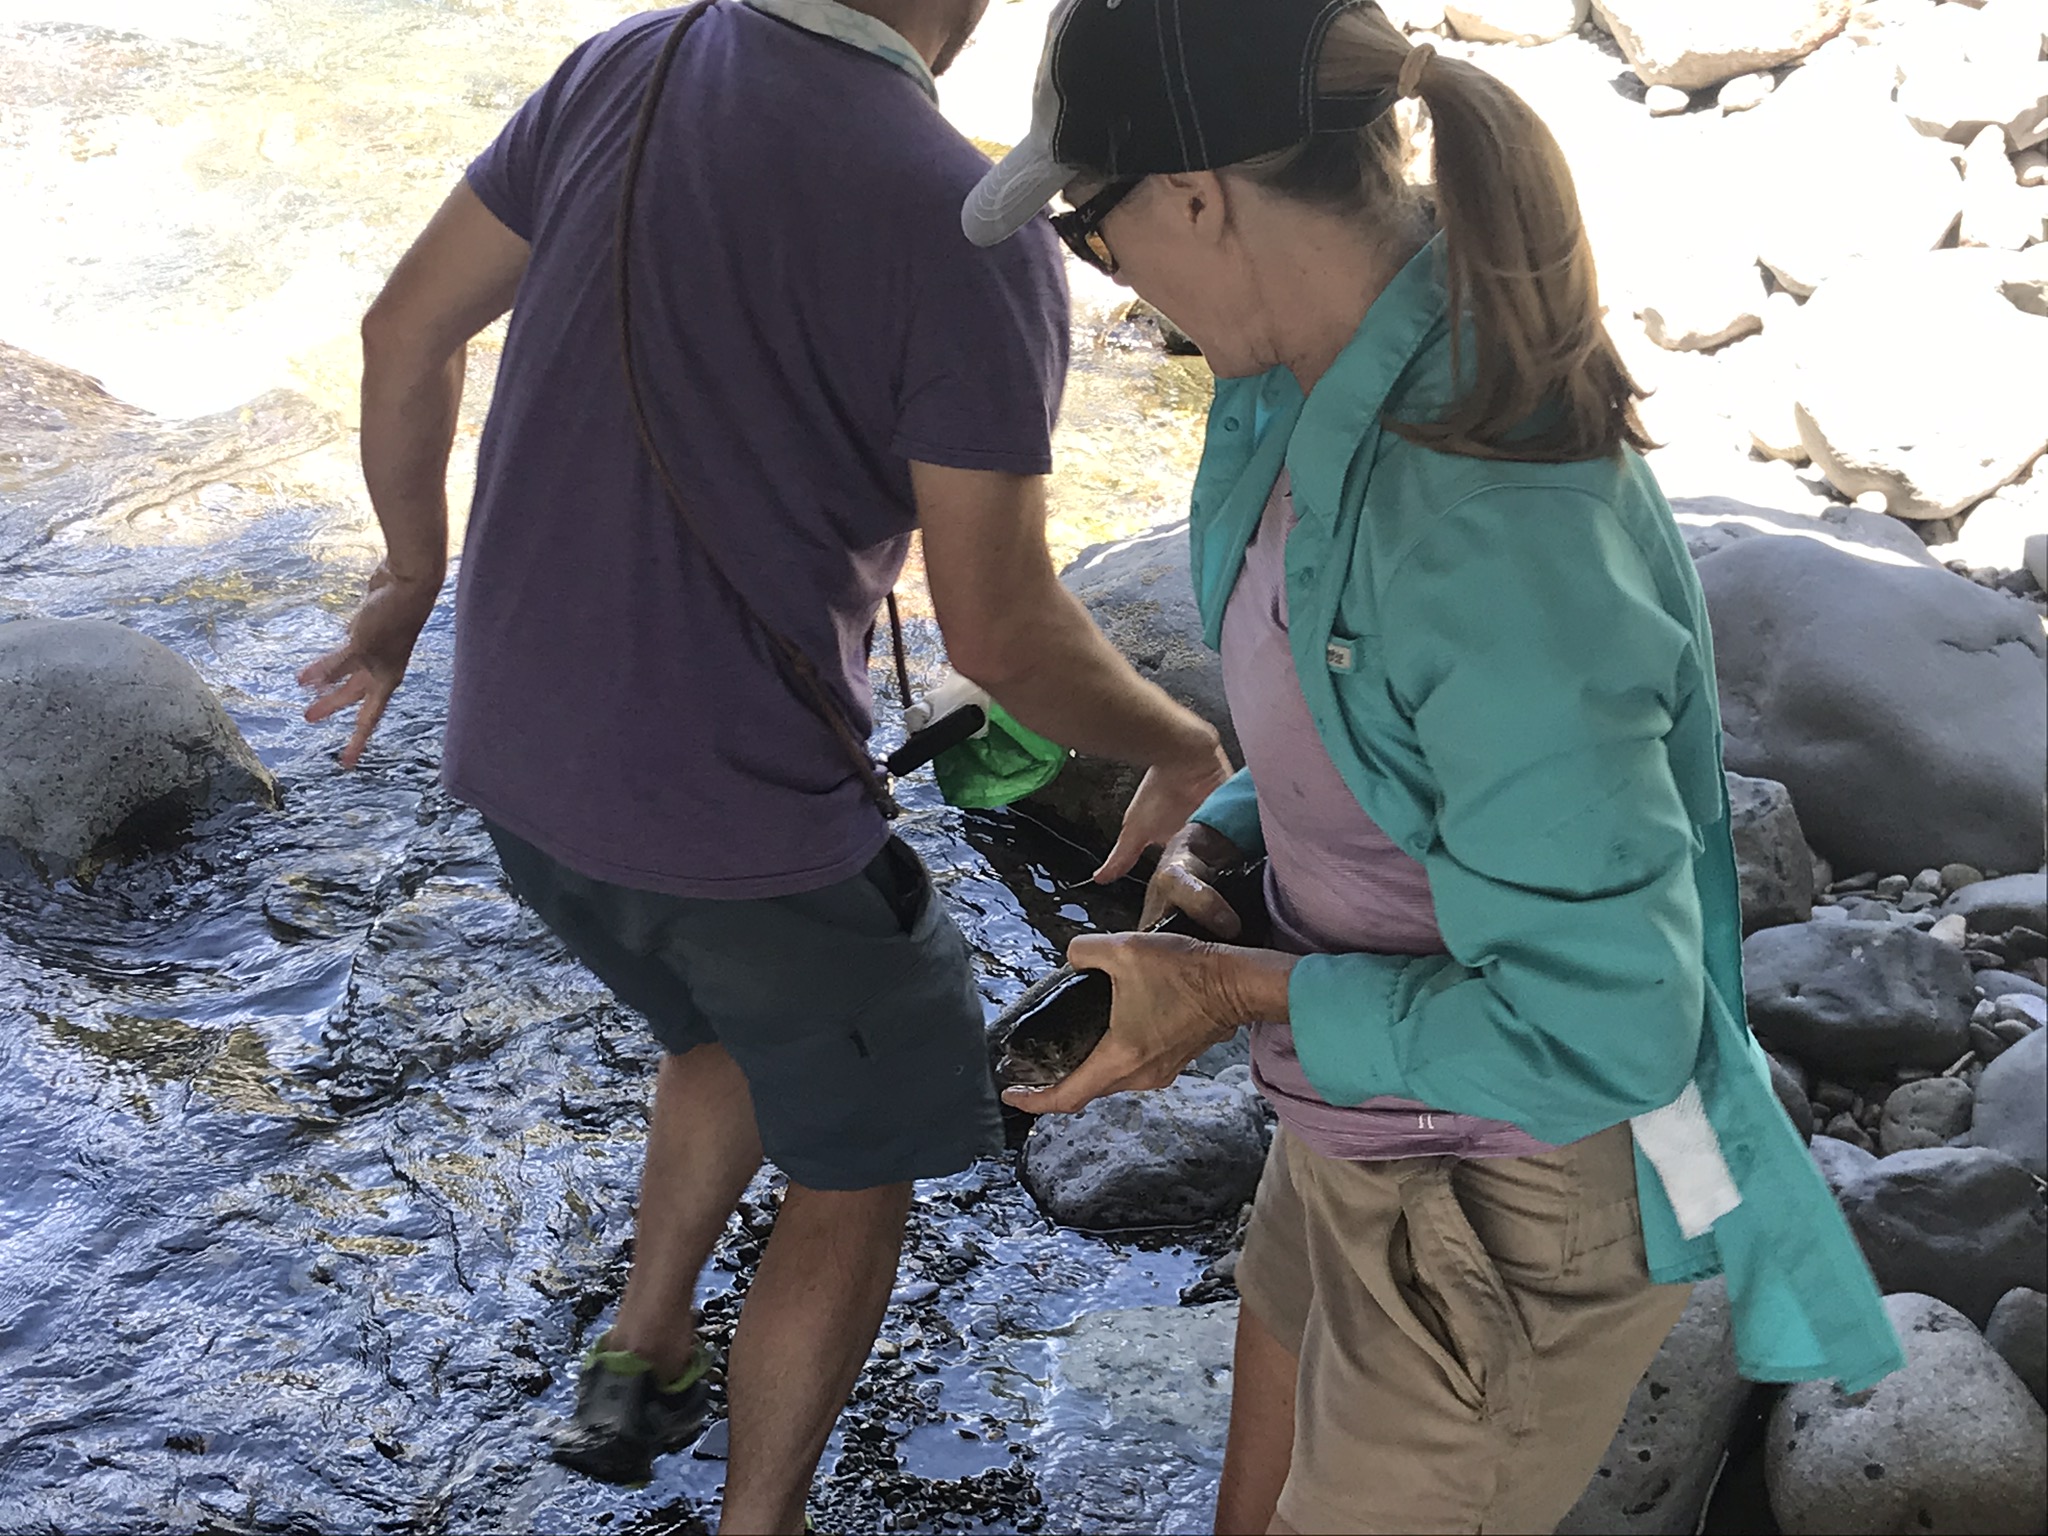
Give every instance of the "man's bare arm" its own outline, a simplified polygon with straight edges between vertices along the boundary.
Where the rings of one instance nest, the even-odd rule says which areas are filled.
[[[1129,870],[1147,845],[1165,842],[1230,770],[1215,729],[1136,674],[1056,577],[1045,541],[1044,479],[912,463],[929,585],[953,666],[999,700],[1020,722],[1076,750],[1148,768],[1148,775],[1126,815],[1124,833],[1097,878],[1113,878]]]
[[[446,473],[460,406],[467,342],[510,307],[531,252],[527,243],[497,220],[465,183],[457,187],[397,267],[363,321],[364,369],[361,402],[361,452],[366,484],[388,551],[350,628],[348,642],[303,669],[299,682],[319,690],[305,717],[316,722],[353,705],[361,708],[341,762],[353,767],[405,672],[413,646],[438,594],[448,561]]]
[[[383,530],[394,575],[438,577],[446,561],[446,468],[456,426],[467,341],[509,309],[531,251],[526,242],[504,226],[464,182],[452,193],[395,269],[363,321],[362,458],[369,494]]]

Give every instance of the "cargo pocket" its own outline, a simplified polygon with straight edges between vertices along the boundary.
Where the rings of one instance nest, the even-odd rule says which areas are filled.
[[[1453,1393],[1479,1417],[1517,1423],[1527,1408],[1534,1350],[1506,1284],[1454,1194],[1446,1167],[1403,1182],[1401,1190],[1402,1220],[1395,1232],[1391,1268],[1409,1316],[1395,1320],[1445,1372]]]

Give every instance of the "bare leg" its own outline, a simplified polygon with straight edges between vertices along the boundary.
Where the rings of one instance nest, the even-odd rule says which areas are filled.
[[[850,1192],[815,1190],[791,1183],[735,1333],[727,1378],[732,1448],[720,1530],[727,1536],[790,1536],[803,1530],[805,1504],[816,1465],[881,1322],[895,1274],[910,1195],[908,1183]]]
[[[659,1380],[672,1380],[688,1367],[696,1346],[693,1306],[696,1282],[715,1242],[763,1158],[747,1082],[727,1050],[715,1043],[664,1059],[659,1072],[637,1217],[634,1261],[611,1333],[611,1346],[635,1352],[651,1362]]]
[[[1275,1519],[1274,1510],[1290,1469],[1293,1445],[1298,1359],[1248,1307],[1240,1305],[1235,1344],[1231,1416],[1214,1526],[1219,1536],[1259,1536],[1288,1529]]]

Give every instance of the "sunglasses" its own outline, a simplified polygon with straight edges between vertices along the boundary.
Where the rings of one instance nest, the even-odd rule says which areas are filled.
[[[1142,182],[1143,177],[1116,181],[1076,208],[1053,215],[1050,223],[1065,245],[1081,260],[1106,275],[1115,275],[1119,265],[1100,229],[1102,221]]]

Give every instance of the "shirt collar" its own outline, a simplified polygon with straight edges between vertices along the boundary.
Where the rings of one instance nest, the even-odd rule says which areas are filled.
[[[1442,273],[1443,237],[1439,232],[1413,256],[1373,302],[1357,332],[1309,394],[1294,429],[1286,457],[1297,494],[1297,509],[1333,514],[1341,486],[1359,442],[1361,423],[1378,424],[1395,387],[1416,357],[1438,339],[1445,318],[1446,296]]]
[[[750,8],[813,34],[826,37],[889,62],[911,77],[935,105],[938,99],[936,83],[925,60],[898,32],[874,17],[833,0],[743,0]]]

